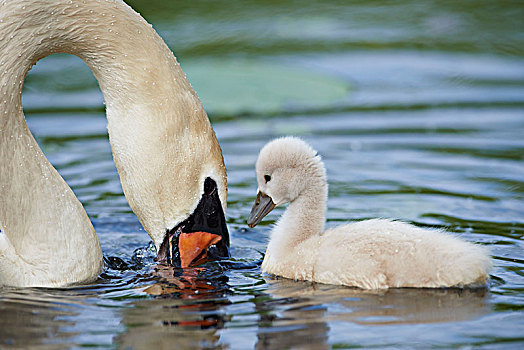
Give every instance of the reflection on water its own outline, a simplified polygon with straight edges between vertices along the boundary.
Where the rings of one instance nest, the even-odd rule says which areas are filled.
[[[207,109],[221,145],[228,170],[228,223],[231,234],[232,259],[182,271],[155,265],[150,241],[125,201],[109,149],[102,96],[91,73],[77,57],[55,55],[39,63],[25,80],[23,100],[29,126],[43,149],[86,207],[100,238],[108,267],[97,282],[87,286],[55,290],[0,288],[0,348],[70,347],[278,349],[282,348],[421,347],[522,347],[524,330],[524,162],[524,38],[521,34],[524,9],[519,2],[455,1],[342,2],[329,0],[316,2],[232,1],[188,1],[134,0],[129,2],[146,16],[174,50]],[[490,247],[495,260],[489,290],[431,290],[401,289],[378,292],[270,278],[261,274],[259,266],[268,240],[269,224],[282,213],[280,208],[253,231],[244,225],[257,190],[253,166],[260,147],[272,138],[288,134],[303,136],[324,158],[329,178],[328,227],[347,221],[377,217],[393,217],[424,226],[444,228],[467,240]]]
[[[1,322],[0,339],[2,339],[2,345],[14,345],[21,347],[37,346],[47,342],[49,338],[54,339],[58,342],[67,344],[69,337],[60,331],[62,327],[69,327],[73,325],[73,321],[69,321],[64,318],[78,316],[78,312],[75,312],[73,308],[67,306],[67,301],[62,297],[55,297],[52,295],[46,295],[45,292],[39,291],[27,290],[23,291],[19,290],[8,291],[4,290],[2,294],[2,301],[0,305]],[[71,300],[74,304],[79,301]]]
[[[353,336],[354,328],[351,324],[369,326],[402,325],[407,324],[425,324],[464,321],[475,319],[489,312],[489,307],[486,301],[487,289],[471,290],[447,289],[440,290],[420,289],[396,289],[385,291],[365,291],[356,289],[282,280],[269,281],[268,295],[265,301],[257,304],[261,314],[261,320],[257,346],[262,349],[275,349],[296,346],[305,346],[313,349],[330,348],[329,341],[330,323],[343,324],[346,332]],[[381,338],[376,334],[373,339]]]
[[[491,312],[488,301],[489,295],[487,289],[462,290],[458,289],[396,289],[385,291],[372,291],[279,279],[261,280],[266,284],[263,290],[253,290],[247,300],[238,301],[239,291],[229,284],[229,278],[220,264],[212,263],[205,267],[182,270],[166,266],[147,266],[152,275],[143,275],[132,291],[126,290],[125,295],[114,289],[114,285],[107,284],[88,286],[84,288],[55,290],[30,289],[26,290],[3,290],[0,310],[2,314],[1,333],[3,344],[24,347],[53,343],[72,345],[83,339],[81,323],[88,322],[97,324],[95,333],[100,344],[110,341],[123,348],[230,348],[244,348],[233,344],[224,344],[220,337],[231,327],[236,327],[235,318],[246,312],[252,315],[251,322],[242,322],[241,327],[256,329],[256,342],[252,345],[258,349],[277,349],[295,347],[317,349],[330,349],[330,334],[336,326],[345,328],[346,335],[356,336],[356,326],[372,327],[462,322],[477,319]],[[116,330],[115,336],[107,337]],[[382,338],[379,334],[372,339]]]
[[[220,337],[218,330],[223,328],[228,316],[224,312],[222,307],[231,303],[227,297],[229,290],[227,283],[228,279],[222,272],[203,267],[174,271],[172,267],[164,266],[157,266],[153,268],[155,275],[161,276],[161,281],[143,288],[139,292],[152,297],[147,299],[134,301],[122,310],[122,320],[125,330],[117,339],[118,344],[127,347],[144,349],[153,348],[157,349],[184,348],[205,348],[214,347],[218,344]]]
[[[394,289],[383,291],[369,291],[351,288],[343,288],[320,284],[312,284],[304,282],[296,282],[284,279],[269,282],[268,292],[274,297],[300,300],[301,308],[307,310],[317,304],[330,304],[335,303],[343,310],[351,310],[350,314],[338,315],[327,315],[330,320],[350,321],[359,324],[370,325],[433,323],[460,321],[477,318],[489,312],[490,308],[486,301],[488,294],[487,288],[471,289]]]

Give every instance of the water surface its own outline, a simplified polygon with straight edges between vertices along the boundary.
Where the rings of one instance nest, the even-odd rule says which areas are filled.
[[[40,62],[26,79],[23,100],[29,126],[47,156],[74,190],[95,225],[105,255],[111,262],[95,284],[62,290],[0,288],[0,348],[94,347],[99,348],[220,348],[243,349],[391,347],[455,347],[516,348],[524,346],[524,258],[523,249],[524,219],[524,7],[519,1],[400,1],[346,2],[332,1],[276,3],[272,1],[182,2],[136,0],[129,2],[149,20],[171,46],[208,111],[224,153],[229,178],[228,221],[232,242],[232,259],[182,271],[155,266],[150,241],[126,203],[110,153],[102,96],[93,77],[83,62],[73,56],[55,55]],[[399,218],[423,227],[443,228],[467,240],[490,247],[495,261],[488,290],[430,290],[402,289],[378,292],[270,278],[259,271],[271,224],[283,211],[278,209],[253,230],[244,224],[256,193],[254,164],[259,148],[271,138],[289,134],[301,136],[315,147],[325,159],[329,179],[328,226],[371,217]]]

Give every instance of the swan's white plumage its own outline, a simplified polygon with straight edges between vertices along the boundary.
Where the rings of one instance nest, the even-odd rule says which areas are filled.
[[[225,211],[226,195],[226,173],[220,148],[202,105],[170,50],[147,22],[122,1],[38,0],[14,0],[0,2],[0,230],[0,284],[23,286],[59,286],[95,279],[102,266],[102,255],[99,242],[87,215],[74,194],[45,157],[27,127],[21,104],[22,85],[26,75],[35,62],[55,52],[71,53],[83,59],[97,78],[105,99],[110,140],[114,159],[127,200],[158,249],[166,232],[188,217],[195,209],[203,192],[203,184],[206,177],[211,177],[217,183],[220,199]]]
[[[259,191],[268,195],[276,205],[291,202],[271,232],[270,239],[262,267],[264,272],[293,279],[314,281],[324,283],[352,286],[368,289],[379,289],[399,287],[444,287],[486,284],[491,266],[491,259],[486,248],[465,241],[441,231],[419,228],[403,222],[381,219],[366,220],[340,226],[323,231],[327,196],[326,172],[321,159],[311,147],[298,138],[286,137],[269,142],[260,152],[256,165],[256,169]],[[266,182],[265,175],[271,176],[271,180]]]

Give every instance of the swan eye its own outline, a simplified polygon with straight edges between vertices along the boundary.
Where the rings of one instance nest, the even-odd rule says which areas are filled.
[[[271,176],[269,175],[264,175],[264,178],[266,183],[270,181],[271,180]]]

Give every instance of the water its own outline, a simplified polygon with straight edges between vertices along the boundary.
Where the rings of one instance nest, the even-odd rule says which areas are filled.
[[[38,63],[26,81],[23,99],[29,126],[46,154],[82,201],[96,228],[105,255],[112,262],[95,284],[62,290],[0,288],[0,348],[60,348],[64,347],[129,348],[267,348],[438,347],[518,348],[524,346],[524,257],[523,250],[524,218],[524,6],[519,2],[464,1],[330,2],[269,2],[170,2],[134,0],[130,3],[151,21],[177,55],[186,73],[206,106],[224,153],[229,178],[228,223],[232,239],[232,259],[182,271],[170,284],[155,274],[149,239],[125,201],[108,144],[102,97],[93,77],[80,60],[70,56],[52,56]],[[376,292],[271,278],[259,273],[271,223],[283,212],[279,209],[254,230],[244,224],[255,196],[254,162],[261,146],[272,138],[289,134],[302,136],[324,156],[329,178],[328,227],[347,221],[377,217],[399,218],[420,226],[438,227],[490,248],[495,259],[489,290],[427,290],[405,289]]]

